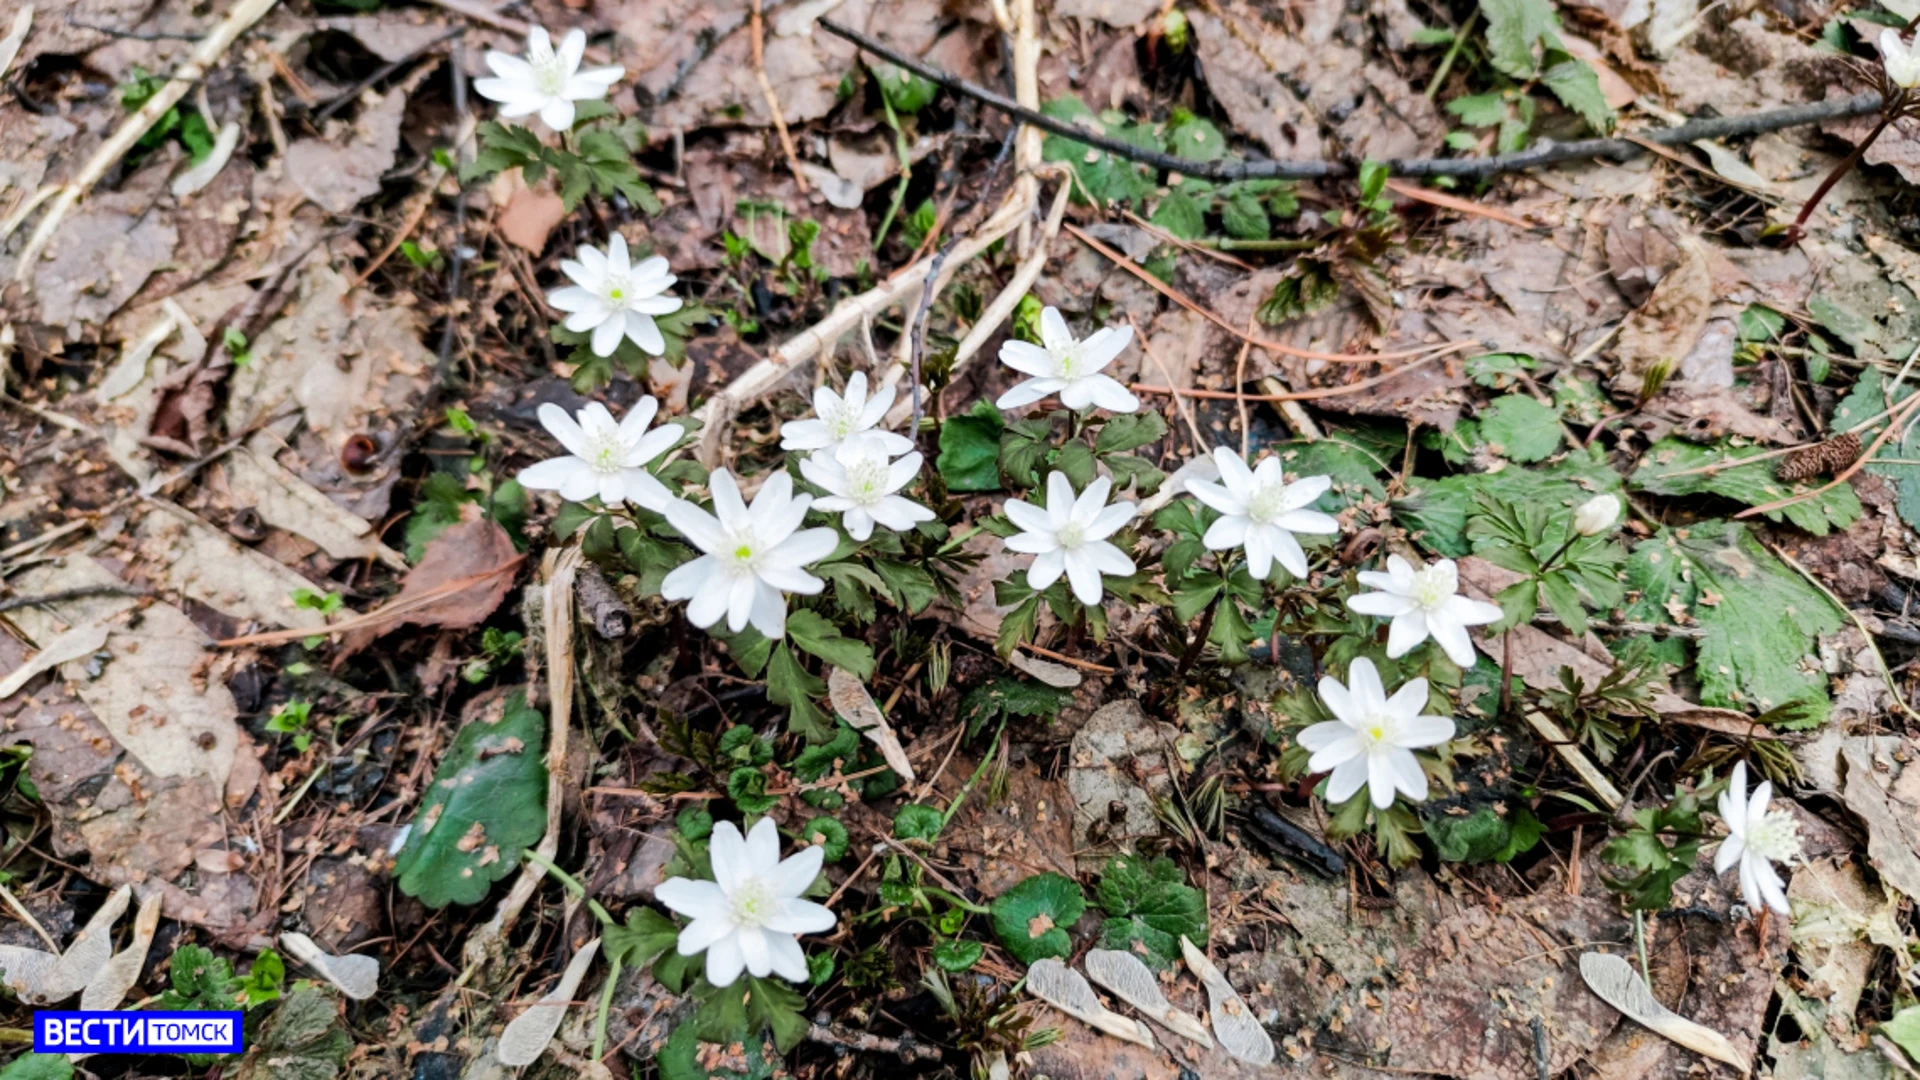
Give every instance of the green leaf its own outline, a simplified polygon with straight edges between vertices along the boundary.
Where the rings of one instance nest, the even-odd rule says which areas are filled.
[[[953,973],[960,973],[971,969],[984,955],[984,946],[980,941],[947,939],[937,942],[932,950],[935,963],[943,970]]]
[[[1727,522],[1705,522],[1682,530],[1666,529],[1634,548],[1627,562],[1626,585],[1637,598],[1625,608],[1627,619],[1671,624],[1675,607],[1689,615],[1703,635],[1695,641],[1695,672],[1703,705],[1761,712],[1796,702],[1806,705],[1806,716],[1792,726],[1809,726],[1823,722],[1830,707],[1826,677],[1819,658],[1819,635],[1837,632],[1848,620],[1826,597],[1762,546],[1743,525]]]
[[[1276,325],[1323,310],[1338,298],[1340,286],[1329,264],[1319,259],[1301,258],[1296,263],[1294,272],[1278,280],[1267,300],[1263,301],[1257,312],[1258,321],[1266,325]]]
[[[1511,461],[1529,463],[1546,459],[1559,449],[1564,435],[1555,410],[1524,394],[1510,394],[1496,399],[1479,415],[1479,434],[1492,448]]]
[[[1064,957],[1070,954],[1073,944],[1067,931],[1085,912],[1085,900],[1078,884],[1060,874],[1047,872],[1023,879],[998,897],[990,906],[995,930],[1003,945],[1025,965],[1047,957]]]
[[[340,1024],[339,1007],[334,997],[322,989],[307,987],[292,991],[269,1019],[236,1074],[236,1080],[331,1080],[339,1076],[355,1043]]]
[[[766,683],[769,701],[789,708],[789,729],[805,736],[811,743],[823,743],[833,737],[834,724],[815,702],[826,693],[826,683],[806,670],[783,642],[772,651],[766,670]]]
[[[1743,343],[1769,342],[1779,339],[1786,331],[1787,319],[1783,314],[1760,304],[1750,304],[1740,312],[1737,322],[1739,340]]]
[[[1073,702],[1073,693],[1011,675],[1001,675],[970,690],[962,700],[956,718],[967,726],[967,738],[972,739],[989,723],[1003,717],[1053,717]]]
[[[1739,462],[1766,452],[1761,446],[1736,446],[1726,443],[1704,446],[1670,437],[1655,444],[1645,454],[1630,481],[1636,488],[1660,495],[1677,496],[1712,494],[1732,499],[1750,506],[1765,504],[1824,485],[1825,478],[1787,484],[1774,477],[1772,459],[1710,471],[1701,471],[1705,466]],[[1785,520],[1815,535],[1824,535],[1834,528],[1843,529],[1859,518],[1864,510],[1850,485],[1839,484],[1819,495],[1767,513],[1766,518],[1776,522]]]
[[[1902,1049],[1911,1060],[1920,1064],[1920,1005],[1906,1007],[1896,1012],[1880,1029],[1884,1035]],[[6,1080],[5,1074],[0,1074],[0,1080]]]
[[[618,958],[624,966],[631,968],[646,967],[662,954],[676,945],[680,928],[670,919],[649,907],[637,905],[627,911],[625,925],[608,927],[604,933],[605,954],[610,958]]]
[[[170,987],[156,999],[156,1007],[165,1010],[230,1010],[237,1004],[235,982],[230,964],[204,947],[189,943],[177,946],[169,961]]]
[[[1072,171],[1076,180],[1074,201],[1104,205],[1116,201],[1135,205],[1154,192],[1154,172],[1144,166],[1070,138],[1049,134],[1041,145],[1044,160],[1065,163]],[[1051,117],[1080,124],[1143,149],[1160,150],[1161,139],[1151,125],[1130,123],[1120,114],[1098,117],[1076,97],[1066,96],[1045,102],[1040,110]]]
[[[1433,841],[1440,857],[1444,861],[1473,863],[1496,862],[1504,863],[1532,848],[1543,833],[1543,827],[1536,817],[1523,807],[1504,814],[1494,806],[1483,806],[1464,816],[1437,812],[1424,818],[1424,830]]]
[[[1327,437],[1286,452],[1286,472],[1295,476],[1327,475],[1333,480],[1332,487],[1313,504],[1311,508],[1335,515],[1363,498],[1375,501],[1385,501],[1387,492],[1377,475],[1393,469],[1396,459],[1385,458],[1380,447],[1344,433],[1329,432]]]
[[[903,68],[896,68],[890,65],[879,65],[873,69],[876,80],[889,105],[897,112],[907,114],[917,113],[932,101],[939,91],[937,84]]]
[[[930,572],[918,565],[876,559],[872,569],[883,579],[901,607],[911,614],[921,614],[940,594],[938,585]]]
[[[1268,239],[1271,234],[1271,221],[1266,208],[1256,195],[1241,188],[1223,201],[1221,210],[1223,227],[1229,235],[1238,239],[1261,240]]]
[[[778,797],[767,793],[767,775],[759,769],[749,766],[741,766],[732,770],[728,776],[727,787],[728,797],[744,814],[753,815],[764,814],[779,803]]]
[[[896,839],[933,841],[938,837],[945,824],[945,818],[941,811],[929,806],[915,803],[904,804],[896,813],[893,822],[893,832]]]
[[[1167,126],[1165,148],[1167,153],[1191,160],[1210,162],[1226,155],[1226,141],[1219,129],[1210,121],[1181,108],[1174,108]]]
[[[1898,494],[1894,507],[1904,522],[1920,529],[1920,427],[1909,427],[1881,445],[1865,468],[1866,472],[1890,481]],[[1853,389],[1835,410],[1832,427],[1836,431],[1847,430],[1863,423],[1871,416],[1888,407],[1886,377],[1878,368],[1868,367],[1861,371]],[[1858,430],[1863,444],[1872,442],[1886,426],[1883,419]],[[1910,389],[1899,395],[1899,400],[1892,403],[1896,408],[1905,403],[1915,391]],[[1850,485],[1842,485],[1834,491],[1846,490],[1851,494]]]
[[[1149,862],[1133,856],[1120,856],[1109,864],[1096,892],[1098,903],[1108,916],[1103,926],[1103,944],[1108,948],[1139,952],[1157,969],[1174,967],[1181,955],[1179,940],[1183,935],[1198,944],[1206,942],[1208,926],[1205,895],[1185,884],[1180,868],[1164,856]]]
[[[802,830],[800,836],[803,842],[820,846],[823,850],[824,861],[829,864],[838,862],[846,853],[850,845],[850,835],[845,826],[835,818],[827,816],[817,816],[809,821]]]
[[[436,909],[451,903],[472,904],[484,899],[491,884],[517,868],[523,850],[542,836],[546,825],[545,799],[548,781],[542,753],[546,724],[543,713],[529,706],[523,692],[494,701],[483,714],[462,727],[443,759],[414,819],[407,843],[395,860],[392,874],[403,892]]]
[[[1083,491],[1093,480],[1097,470],[1097,463],[1092,451],[1083,441],[1073,441],[1065,444],[1054,455],[1053,466],[1067,475],[1077,491]]]
[[[948,418],[941,427],[935,468],[951,492],[995,491],[1000,489],[1000,475],[997,462],[1001,451],[1001,434],[1005,427],[1003,416],[991,402],[984,399],[976,402],[970,413]]]
[[[757,1042],[763,1033],[770,1034],[777,1049],[783,1054],[788,1053],[804,1039],[811,1025],[802,1014],[807,1002],[803,996],[783,982],[749,975],[725,988],[710,988],[711,994],[696,1012],[692,1022],[700,1039],[707,1042],[725,1044]]]
[[[0,1071],[0,1080],[70,1080],[74,1075],[74,1067],[66,1054],[43,1054],[29,1052],[10,1063]]]
[[[1581,116],[1592,129],[1603,134],[1611,131],[1616,118],[1615,111],[1607,102],[1594,69],[1586,63],[1561,52],[1553,51],[1548,54],[1549,65],[1542,76],[1542,81],[1568,109]]]
[[[1204,235],[1206,230],[1204,208],[1200,201],[1178,188],[1174,188],[1159,200],[1150,218],[1151,223],[1176,237],[1186,240],[1196,239]]]
[[[1531,79],[1539,70],[1538,47],[1542,42],[1557,43],[1557,17],[1549,0],[1480,0],[1479,7],[1487,22],[1486,40],[1491,64],[1500,72],[1516,79]]]
[[[871,680],[874,669],[874,658],[871,649],[863,642],[843,636],[833,624],[815,612],[803,609],[789,613],[786,626],[788,637],[801,649],[857,676],[863,681]]]
[[[1621,493],[1623,483],[1597,448],[1571,450],[1554,464],[1525,469],[1507,468],[1495,472],[1453,476],[1439,480],[1418,480],[1410,493],[1392,504],[1396,519],[1415,534],[1416,541],[1446,557],[1459,558],[1473,552],[1465,531],[1468,513],[1481,493],[1518,505],[1531,505],[1554,510],[1568,510],[1603,492]]]
[[[469,491],[460,479],[447,472],[436,471],[428,474],[421,486],[420,499],[408,521],[405,532],[405,553],[409,564],[417,564],[423,555],[426,546],[448,528],[462,519],[463,507],[477,500],[477,493]],[[564,503],[564,507],[574,507],[580,504]]]
[[[1101,456],[1134,450],[1164,438],[1168,429],[1165,419],[1155,410],[1135,413],[1115,415],[1103,423],[1095,440],[1093,452]]]

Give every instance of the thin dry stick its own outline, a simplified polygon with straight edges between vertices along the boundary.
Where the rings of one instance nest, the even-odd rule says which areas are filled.
[[[1197,451],[1202,454],[1209,453],[1211,448],[1184,398],[1174,395],[1175,411],[1186,423],[1194,439]],[[1170,385],[1175,381],[1170,369],[1152,346],[1147,336],[1140,328],[1131,313],[1127,313],[1127,319],[1141,345],[1142,351],[1155,365]],[[1243,428],[1246,421],[1243,414]]]
[[[1818,590],[1837,608],[1846,613],[1863,636],[1868,647],[1873,653],[1888,691],[1892,699],[1911,719],[1920,720],[1920,715],[1898,690],[1891,673],[1873,635],[1857,612],[1847,605],[1823,582],[1810,573],[1803,565],[1784,550],[1770,542],[1761,540],[1765,547],[1797,572],[1804,579]]]
[[[1256,337],[1235,327],[1213,312],[1204,308],[1164,283],[1131,259],[1071,224],[1065,224],[1064,229],[1137,278],[1189,310],[1206,318],[1236,336],[1267,350],[1296,358],[1338,363],[1372,363],[1384,360],[1413,358],[1431,352],[1435,347],[1429,346],[1416,349],[1370,354],[1334,353],[1301,349],[1276,341]]]
[[[61,947],[40,922],[4,884],[0,884],[0,898],[42,939],[55,954],[61,953]]]
[[[1475,342],[1459,342],[1387,371],[1352,384],[1286,393],[1239,394],[1234,392],[1132,383],[1129,388],[1136,393],[1190,397],[1214,400],[1244,400],[1248,402],[1277,402],[1318,400],[1366,390],[1429,363],[1474,346]]]
[[[187,61],[105,140],[59,193],[17,259],[14,280],[23,283],[31,277],[46,246],[69,211],[115,166],[149,129],[171,110],[223,55],[232,44],[274,7],[278,0],[241,0],[198,44]]]
[[[810,187],[801,169],[798,154],[781,110],[775,89],[765,69],[764,58],[764,34],[762,0],[753,0],[750,19],[751,53],[755,77],[761,89],[781,146],[798,189],[803,194],[810,192]]]
[[[1257,321],[1257,313],[1249,317],[1247,334],[1242,340],[1235,366],[1235,380],[1233,393],[1242,432],[1241,457],[1245,459],[1251,456],[1251,432],[1249,403],[1245,391],[1246,369],[1252,346],[1252,333]],[[1170,378],[1169,387],[1173,384]]]

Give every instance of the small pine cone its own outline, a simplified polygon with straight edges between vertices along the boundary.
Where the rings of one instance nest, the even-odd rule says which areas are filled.
[[[1861,441],[1856,433],[1848,432],[1815,445],[1797,450],[1785,456],[1775,470],[1777,478],[1784,482],[1794,482],[1829,473],[1836,473],[1851,465],[1861,453]]]

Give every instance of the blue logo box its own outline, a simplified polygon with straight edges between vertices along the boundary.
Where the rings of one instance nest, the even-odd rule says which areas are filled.
[[[243,1013],[239,1011],[67,1011],[35,1011],[33,1032],[35,1052],[46,1054],[117,1054],[158,1053],[163,1054],[238,1053],[243,1050]]]

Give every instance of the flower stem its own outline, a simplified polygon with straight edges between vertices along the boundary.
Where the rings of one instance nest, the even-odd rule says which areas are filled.
[[[609,913],[595,900],[587,896],[584,885],[571,875],[535,850],[529,848],[522,851],[523,858],[560,882],[567,890],[586,902],[590,911],[603,926],[615,926],[615,922]]]
[[[1641,969],[1642,976],[1651,991],[1651,977],[1645,938],[1644,911],[1635,907],[1635,942]]]
[[[609,1017],[613,994],[622,973],[623,963],[618,952],[610,956],[609,968],[598,1006],[598,1010],[593,1028],[592,1051],[591,1061],[601,1062],[604,1057]]]
[[[1804,227],[1811,216],[1838,181],[1857,166],[1868,149],[1900,113],[1906,97],[1905,91],[1900,91],[1888,99],[1883,108],[1880,120],[1865,138],[1827,176],[1807,200],[1786,234],[1789,242],[1797,242],[1805,233]]]
[[[974,914],[983,915],[992,915],[989,907],[968,901],[942,888],[922,884],[920,888],[926,893],[940,897],[956,907]]]

